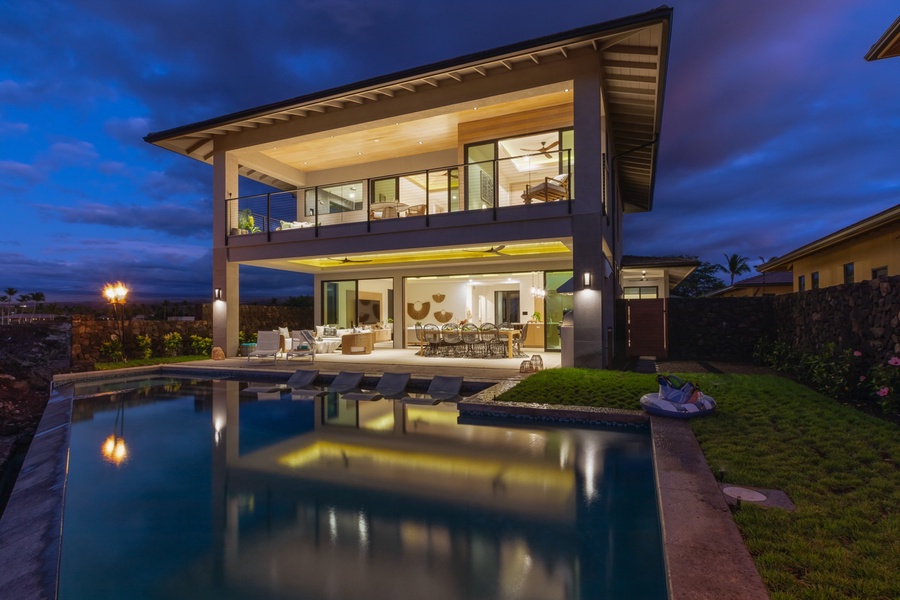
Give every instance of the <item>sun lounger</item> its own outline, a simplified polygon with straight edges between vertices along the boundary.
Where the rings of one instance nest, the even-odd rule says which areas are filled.
[[[311,399],[326,395],[331,392],[344,393],[356,390],[364,374],[360,372],[347,372],[341,371],[334,379],[331,384],[323,389],[295,389],[292,394],[292,399]]]
[[[407,396],[401,399],[402,402],[416,404],[429,404],[434,405],[444,401],[454,401],[459,399],[459,395],[464,377],[434,376],[426,393],[419,397]]]
[[[376,386],[375,391],[365,392],[364,391],[343,393],[342,397],[347,400],[366,401],[374,401],[382,398],[393,399],[402,398],[406,393],[406,388],[411,377],[411,373],[384,373]]]
[[[277,356],[281,349],[281,343],[278,331],[259,331],[257,335],[257,346],[256,350],[252,351],[248,354],[248,366],[252,358],[258,358],[262,359],[268,357],[277,362]]]

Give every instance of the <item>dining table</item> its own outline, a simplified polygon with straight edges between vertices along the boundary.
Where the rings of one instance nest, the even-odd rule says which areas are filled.
[[[507,338],[507,358],[514,358],[514,348],[513,343],[514,339],[521,335],[521,331],[514,329],[508,329],[502,328],[498,330],[500,334]]]

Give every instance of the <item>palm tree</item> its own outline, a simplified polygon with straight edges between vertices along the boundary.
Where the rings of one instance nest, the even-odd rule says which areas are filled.
[[[9,303],[10,297],[7,295],[2,295],[0,298],[0,305],[5,305]],[[0,308],[0,323],[3,323],[5,319],[5,310],[2,308]]]
[[[17,298],[17,302],[19,302],[27,306],[27,303],[31,301],[33,299],[32,298],[30,294],[22,294]]]
[[[33,292],[30,296],[33,303],[32,308],[32,316],[34,316],[37,307],[39,303],[43,303],[45,300],[45,294],[39,291],[37,292]]]
[[[750,272],[750,268],[748,264],[748,258],[735,253],[731,255],[723,255],[726,259],[726,265],[717,265],[720,270],[730,275],[730,285],[734,284],[735,276]]]

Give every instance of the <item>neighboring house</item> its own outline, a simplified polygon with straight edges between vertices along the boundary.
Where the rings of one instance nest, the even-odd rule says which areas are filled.
[[[865,56],[866,61],[871,61],[900,56],[900,16],[892,24],[871,48]]]
[[[803,291],[847,283],[852,283],[884,276],[900,274],[900,203],[891,208],[817,240],[757,267],[762,273],[772,273],[780,271],[791,271],[793,275],[793,291]]]
[[[794,292],[793,281],[793,273],[789,271],[771,271],[740,280],[725,288],[709,293],[707,297],[750,297],[769,295],[780,295]]]
[[[466,319],[477,322],[522,322],[538,311],[547,325],[544,349],[559,349],[556,325],[566,310],[574,309],[574,365],[599,369],[609,363],[608,328],[612,328],[622,255],[622,214],[652,209],[672,12],[665,8],[436,63],[148,135],[146,141],[213,166],[213,339],[231,357],[238,351],[239,264],[314,275],[316,324],[355,325],[393,320],[395,348],[409,344],[414,324]],[[576,283],[574,295],[556,294],[555,289],[572,277]]]

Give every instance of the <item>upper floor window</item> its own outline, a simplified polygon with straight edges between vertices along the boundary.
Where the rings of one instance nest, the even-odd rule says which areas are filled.
[[[872,279],[876,279],[883,276],[885,277],[888,276],[888,269],[886,265],[881,267],[875,268],[872,269]]]
[[[850,262],[843,265],[843,276],[845,284],[849,284],[854,283],[854,263]]]
[[[799,276],[798,277],[798,291],[800,292],[804,292],[805,290],[806,281],[805,279],[805,275],[801,275]]]
[[[819,272],[813,272],[811,275],[811,289],[819,289]]]

